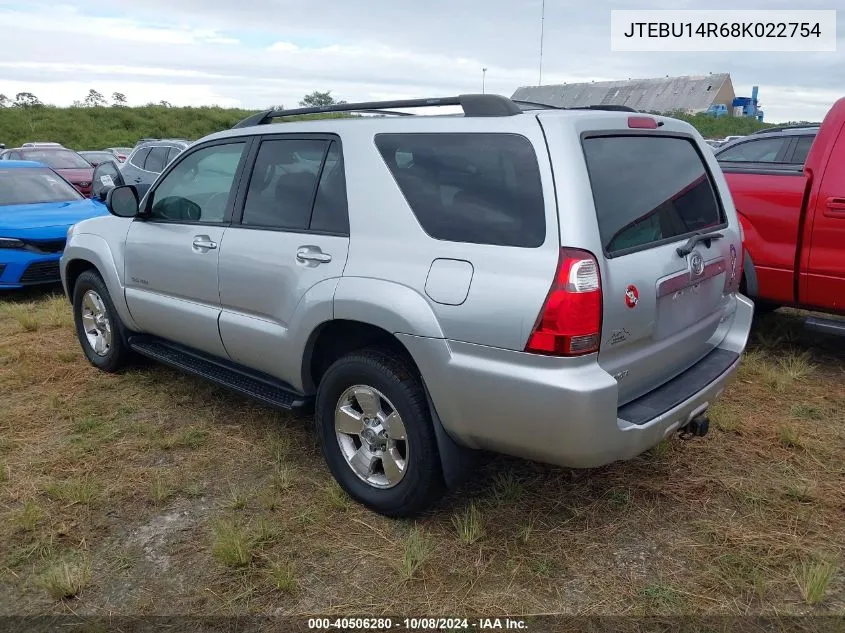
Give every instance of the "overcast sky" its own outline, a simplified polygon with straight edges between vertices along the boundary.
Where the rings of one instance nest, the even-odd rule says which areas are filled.
[[[223,105],[257,109],[279,103],[292,108],[308,91],[329,90],[347,101],[435,96],[481,91],[482,67],[487,67],[486,91],[510,95],[518,86],[538,83],[541,0],[428,0],[422,3],[399,0],[143,0],[86,0],[75,5],[47,0],[0,0],[0,93],[32,92],[45,102],[64,106],[83,98],[91,87],[109,96],[116,91],[125,94],[131,105],[166,100],[175,105]],[[546,0],[543,84],[730,72],[738,96],[750,95],[752,85],[760,85],[760,99],[769,121],[819,120],[834,101],[845,93],[845,12],[839,12],[837,53],[610,53],[610,9],[681,8],[774,8],[831,9],[843,0],[616,0]]]

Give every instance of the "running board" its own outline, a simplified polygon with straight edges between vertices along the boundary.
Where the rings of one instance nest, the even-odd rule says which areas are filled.
[[[228,361],[211,357],[199,352],[151,336],[138,335],[130,337],[128,342],[131,349],[140,354],[162,363],[221,385],[241,394],[275,407],[287,410],[304,408],[312,403],[312,398],[300,394],[284,383],[272,377],[257,373]]]
[[[810,316],[805,321],[805,329],[832,335],[845,336],[845,320],[832,319]]]

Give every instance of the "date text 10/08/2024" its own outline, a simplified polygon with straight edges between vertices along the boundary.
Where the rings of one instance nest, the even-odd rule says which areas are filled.
[[[428,618],[424,617],[395,619],[389,618],[309,618],[308,623],[308,628],[318,630],[360,630],[383,631],[394,629],[401,630],[431,631],[450,630],[528,630],[527,624],[523,619],[503,618]]]

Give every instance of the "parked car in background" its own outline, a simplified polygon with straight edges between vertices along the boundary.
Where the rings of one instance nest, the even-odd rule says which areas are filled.
[[[782,169],[791,172],[800,171],[807,157],[811,145],[819,129],[818,125],[810,126],[785,126],[768,128],[725,144],[716,151],[716,156],[721,167],[736,167],[747,171],[756,166],[765,170]]]
[[[27,148],[60,148],[64,147],[61,143],[53,142],[28,142],[22,144],[22,147]]]
[[[144,191],[148,188],[169,163],[190,145],[190,141],[179,139],[157,139],[153,140],[145,140],[138,143],[126,161],[122,164],[120,169],[125,183],[138,186]]]
[[[107,148],[104,150],[112,153],[121,163],[124,162],[131,153],[133,148],[129,147],[113,147],[111,148]]]
[[[479,448],[571,467],[591,467],[632,458],[679,431],[696,436],[707,432],[707,411],[736,372],[751,326],[754,305],[740,293],[741,232],[727,187],[712,153],[692,126],[679,120],[621,111],[528,109],[505,97],[489,94],[377,104],[384,109],[440,104],[463,107],[464,117],[418,116],[324,119],[271,125],[274,117],[326,111],[322,108],[257,113],[235,127],[193,143],[168,166],[143,197],[132,184],[110,190],[107,203],[113,216],[88,220],[71,230],[60,268],[82,350],[94,367],[115,372],[137,352],[284,409],[314,406],[324,458],[337,481],[353,498],[388,516],[415,514],[434,502],[462,470],[471,472]]]
[[[0,160],[19,160],[39,162],[51,168],[73,185],[81,193],[86,197],[90,197],[93,168],[82,156],[69,149],[54,145],[43,147],[23,147],[5,150],[0,153]]]
[[[35,162],[7,160],[0,162],[0,289],[18,288],[34,284],[59,282],[59,259],[64,248],[69,227],[79,221],[108,213],[102,204],[85,198],[63,178],[50,168]]]
[[[845,99],[841,99],[833,106],[820,126],[802,125],[768,129],[748,136],[721,149],[716,155],[729,186],[744,231],[745,251],[743,289],[762,307],[792,306],[837,314],[845,314],[845,185]],[[842,322],[813,317],[807,323],[816,329],[845,334]]]
[[[115,162],[119,162],[118,158],[111,152],[100,150],[84,150],[76,152],[92,165],[92,167],[96,167],[101,163],[110,161]]]

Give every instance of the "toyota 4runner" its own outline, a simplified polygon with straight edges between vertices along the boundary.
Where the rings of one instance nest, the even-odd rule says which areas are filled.
[[[80,222],[70,230],[60,269],[81,345],[90,362],[104,371],[117,371],[137,352],[271,404],[292,410],[313,407],[324,456],[334,477],[352,497],[386,516],[405,516],[424,510],[467,470],[479,448],[570,467],[592,467],[634,457],[677,431],[704,433],[707,410],[736,371],[752,322],[753,304],[738,292],[743,258],[740,228],[724,177],[700,135],[686,122],[619,109],[562,110],[488,94],[450,98],[370,103],[260,113],[191,145],[170,164],[142,197],[132,185],[113,187],[105,198],[112,215]],[[386,116],[354,116],[271,124],[273,118],[326,111],[382,111]],[[416,106],[461,106],[463,115],[397,116]]]

